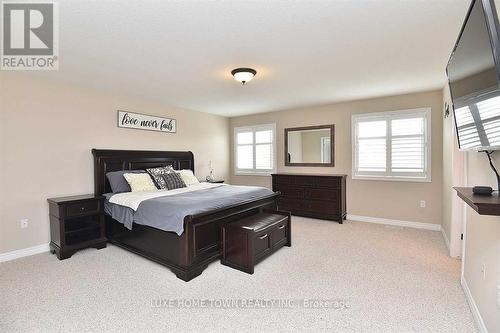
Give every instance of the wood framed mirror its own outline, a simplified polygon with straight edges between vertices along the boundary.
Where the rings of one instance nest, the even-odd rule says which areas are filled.
[[[330,125],[325,125],[291,128],[285,128],[285,166],[305,166],[330,167],[334,167],[334,148],[335,144],[334,137],[334,124]]]

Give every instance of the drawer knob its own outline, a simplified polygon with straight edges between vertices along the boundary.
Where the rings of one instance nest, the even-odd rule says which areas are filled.
[[[277,228],[280,229],[280,230],[284,228],[285,226],[286,225],[282,225]]]
[[[260,240],[261,238],[261,240],[266,238],[267,236],[268,238],[268,234],[266,234],[264,235],[259,237]]]
[[[85,207],[81,207],[82,212],[84,209],[85,211]]]

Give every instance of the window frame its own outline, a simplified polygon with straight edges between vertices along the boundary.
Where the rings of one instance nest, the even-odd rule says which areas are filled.
[[[430,106],[421,108],[409,109],[390,111],[358,114],[353,114],[351,118],[351,127],[352,167],[352,179],[359,180],[399,181],[414,182],[432,182],[432,175],[431,171],[432,167],[432,132],[431,121],[432,115]],[[360,120],[364,121],[377,120],[385,120],[389,122],[396,119],[404,119],[411,118],[412,115],[423,115],[425,120],[424,135],[424,168],[425,178],[414,174],[401,172],[390,172],[391,160],[391,149],[392,135],[390,126],[386,126],[386,171],[378,173],[376,172],[361,172],[357,171],[358,164],[357,139],[357,124]]]
[[[276,172],[277,166],[276,136],[276,123],[270,123],[268,124],[264,124],[249,126],[234,127],[233,132],[233,145],[234,161],[233,159],[234,174],[239,176],[243,175],[254,176],[270,176],[271,174]],[[271,157],[272,169],[256,169],[256,149],[257,144],[255,138],[255,133],[261,130],[272,130],[272,139],[271,146],[272,152]],[[238,143],[237,134],[240,132],[247,132],[252,131],[253,139],[252,144],[242,144],[241,146],[247,145],[252,146],[253,150],[253,168],[249,169],[238,169]]]

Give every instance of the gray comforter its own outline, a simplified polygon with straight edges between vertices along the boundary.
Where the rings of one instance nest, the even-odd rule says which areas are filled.
[[[166,231],[171,231],[181,235],[184,230],[184,216],[191,215],[207,212],[216,209],[227,207],[231,205],[269,195],[274,192],[264,187],[247,186],[221,185],[217,187],[190,192],[155,198],[143,201],[135,212],[131,208],[108,202],[113,193],[105,194],[106,198],[105,205],[105,213],[111,216],[116,220],[124,224],[127,228],[132,229],[133,223],[145,225]]]

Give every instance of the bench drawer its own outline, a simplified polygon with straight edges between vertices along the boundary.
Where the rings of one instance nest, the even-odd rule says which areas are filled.
[[[287,242],[288,238],[288,234],[289,230],[288,221],[283,221],[283,222],[277,225],[272,231],[272,244],[273,248],[278,247],[282,245]]]
[[[270,252],[272,248],[271,239],[271,233],[269,232],[268,232],[260,234],[254,236],[254,256],[256,260],[264,256]]]

